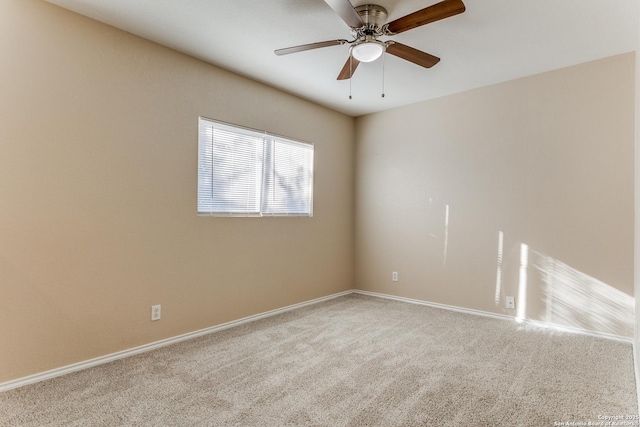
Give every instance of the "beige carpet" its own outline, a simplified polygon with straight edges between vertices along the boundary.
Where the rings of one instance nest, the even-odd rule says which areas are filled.
[[[637,414],[631,345],[619,342],[534,328],[508,321],[467,315],[433,308],[354,294],[76,373],[0,394],[0,426],[453,426],[553,426],[563,422],[597,422],[601,416]]]

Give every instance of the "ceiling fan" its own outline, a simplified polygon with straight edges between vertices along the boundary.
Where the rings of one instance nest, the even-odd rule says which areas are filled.
[[[371,3],[353,8],[349,0],[324,0],[342,19],[350,28],[354,40],[348,40],[340,39],[314,43],[275,50],[275,55],[283,55],[332,46],[350,44],[350,55],[338,76],[338,80],[350,79],[360,62],[371,62],[376,60],[385,52],[414,63],[425,68],[430,68],[440,61],[440,58],[403,44],[391,40],[385,41],[377,40],[383,36],[393,36],[399,33],[433,22],[459,14],[465,11],[465,4],[460,0],[445,0],[385,24],[388,15],[385,8]]]

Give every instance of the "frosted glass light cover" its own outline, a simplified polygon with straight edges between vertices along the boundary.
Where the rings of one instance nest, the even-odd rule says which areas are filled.
[[[379,58],[382,54],[384,50],[383,44],[374,40],[369,42],[364,42],[353,46],[351,52],[354,58],[361,62],[370,62],[374,61]]]

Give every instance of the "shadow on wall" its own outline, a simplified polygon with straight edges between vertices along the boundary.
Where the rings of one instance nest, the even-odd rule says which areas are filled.
[[[516,320],[530,319],[543,321],[551,324],[576,328],[621,336],[633,336],[634,314],[634,298],[611,286],[550,256],[531,250],[527,244],[520,243],[516,313]],[[505,292],[503,259],[504,255],[504,234],[501,230],[498,235],[498,250],[494,302],[498,307]],[[530,306],[527,301],[538,293],[542,304],[541,311],[532,315],[527,311]]]

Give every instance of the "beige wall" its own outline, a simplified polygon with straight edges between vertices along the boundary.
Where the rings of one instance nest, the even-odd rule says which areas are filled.
[[[634,53],[630,53],[362,117],[356,120],[356,288],[500,314],[513,315],[617,335],[632,336],[633,326],[634,127]],[[521,311],[504,309],[504,296],[514,296]],[[391,271],[399,271],[399,281],[391,282]],[[501,262],[499,258],[500,234],[503,242]]]
[[[0,382],[32,374],[276,308],[353,288],[353,205],[354,119],[339,114],[41,1],[31,0],[4,0],[0,2],[0,288]],[[314,218],[205,218],[196,216],[197,117],[201,115],[316,143]],[[150,322],[150,305],[162,304],[162,321]]]

